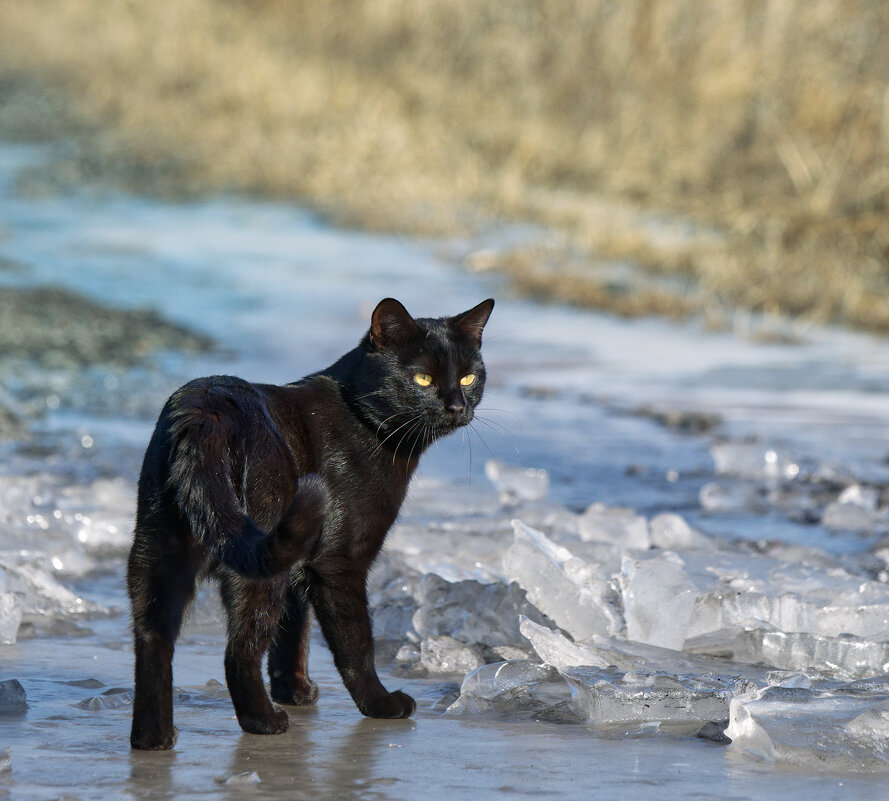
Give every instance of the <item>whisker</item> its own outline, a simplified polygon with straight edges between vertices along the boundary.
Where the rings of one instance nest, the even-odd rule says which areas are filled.
[[[516,413],[510,410],[487,406],[482,409],[478,409],[475,411],[492,412],[506,414],[514,417],[517,422],[521,422],[521,417]]]
[[[426,431],[429,423],[423,423],[423,427],[419,438],[415,438],[407,459],[409,464],[414,450],[419,441],[425,441]]]
[[[382,440],[378,442],[371,455],[371,456],[375,456],[378,452],[382,450],[384,444],[399,431],[422,416],[418,413],[396,428],[391,432]]]
[[[408,413],[406,412],[397,412],[381,421],[376,431],[376,435],[378,436],[379,432],[383,425],[389,421],[396,417]]]
[[[415,421],[413,426],[404,433],[393,451],[393,457],[392,464],[395,465],[395,461],[398,453],[398,450],[406,437],[410,436],[422,423],[421,415],[418,414],[414,419]]]
[[[496,458],[496,456],[491,449],[486,441],[472,424],[473,423],[469,423],[469,428],[473,431],[483,444],[490,454],[492,458]]]
[[[507,429],[503,428],[500,430],[497,428],[493,427],[492,422],[485,420],[477,415],[476,414],[475,421],[482,423],[492,430],[492,431],[500,436],[513,438],[512,433]],[[509,443],[516,455],[522,455],[514,440]]]
[[[384,391],[381,387],[380,389],[374,390],[359,396],[355,396],[353,400],[362,400],[369,397],[380,395],[385,395]]]
[[[467,436],[466,439],[468,443],[469,447],[469,465],[468,484],[468,488],[471,488],[472,475],[473,475],[472,467],[473,463],[472,444],[472,440],[470,436]]]
[[[513,436],[511,430],[506,426],[496,421],[487,420],[480,415],[476,414],[474,419],[483,423],[493,430],[497,430],[501,434]]]

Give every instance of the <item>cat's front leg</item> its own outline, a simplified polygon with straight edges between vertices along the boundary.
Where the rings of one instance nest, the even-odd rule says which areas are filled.
[[[416,705],[413,698],[400,691],[388,692],[378,678],[374,663],[374,648],[365,587],[366,571],[357,570],[344,559],[327,557],[314,564],[308,574],[309,597],[322,630],[342,679],[361,713],[371,718],[406,718],[414,712]]]

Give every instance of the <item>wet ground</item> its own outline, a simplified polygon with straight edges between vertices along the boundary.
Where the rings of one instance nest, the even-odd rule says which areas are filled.
[[[123,196],[20,197],[13,174],[40,150],[0,148],[0,289],[9,297],[37,285],[59,287],[45,318],[18,323],[61,332],[93,359],[42,361],[25,352],[4,353],[1,404],[14,422],[0,448],[0,640],[0,680],[17,679],[27,693],[27,711],[0,714],[0,798],[212,796],[395,798],[524,795],[620,797],[832,798],[872,796],[884,787],[889,714],[888,466],[889,352],[882,341],[837,330],[791,331],[802,343],[766,344],[732,333],[705,332],[697,323],[633,322],[505,297],[496,279],[463,273],[455,258],[483,243],[429,243],[340,231],[290,207],[226,199],[179,206]],[[171,754],[131,754],[127,744],[132,663],[121,575],[132,522],[134,481],[154,417],[168,392],[195,375],[223,372],[283,383],[329,363],[356,343],[378,299],[395,295],[416,315],[454,314],[491,295],[499,301],[484,336],[489,385],[475,428],[439,444],[424,460],[418,481],[373,583],[379,657],[387,685],[404,687],[421,701],[410,722],[361,721],[317,640],[311,659],[323,693],[317,709],[296,711],[287,736],[264,738],[240,734],[222,686],[222,628],[210,593],[202,598],[176,653],[178,748]],[[703,724],[725,719],[735,742],[726,747],[693,736]]]

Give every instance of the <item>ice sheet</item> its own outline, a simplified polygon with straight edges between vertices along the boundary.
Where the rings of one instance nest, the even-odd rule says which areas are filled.
[[[889,542],[886,538],[889,364],[884,341],[813,327],[804,346],[763,345],[687,323],[632,321],[510,299],[493,280],[468,278],[429,244],[332,230],[302,211],[230,198],[175,206],[123,197],[28,199],[14,194],[0,146],[0,256],[25,268],[0,275],[4,284],[62,283],[113,305],[148,305],[217,338],[223,350],[203,357],[161,356],[138,370],[15,373],[0,398],[27,428],[24,439],[0,444],[0,640],[18,642],[0,649],[10,676],[25,668],[41,702],[28,711],[30,729],[14,729],[13,770],[40,784],[47,751],[66,764],[83,739],[115,743],[92,768],[121,767],[119,742],[128,720],[127,693],[103,692],[132,679],[126,614],[99,620],[89,632],[81,622],[126,607],[123,558],[129,542],[139,459],[164,396],[193,375],[222,372],[281,383],[320,368],[356,343],[378,298],[395,293],[417,314],[453,313],[494,294],[498,305],[484,337],[489,383],[473,429],[442,441],[426,456],[370,586],[380,670],[394,669],[407,683],[432,674],[463,685],[456,701],[450,690],[420,712],[433,718],[448,701],[446,748],[430,757],[427,721],[413,729],[363,728],[332,670],[315,717],[301,718],[284,745],[255,747],[240,739],[223,687],[205,682],[221,651],[222,621],[213,593],[200,594],[176,658],[198,660],[202,671],[191,699],[177,697],[186,724],[179,766],[196,742],[204,752],[226,737],[239,744],[229,766],[214,769],[202,790],[218,794],[212,777],[276,776],[268,754],[291,767],[293,751],[328,754],[329,739],[306,750],[306,739],[359,726],[342,744],[344,754],[373,752],[366,774],[396,731],[418,736],[411,758],[461,777],[469,775],[466,758],[451,753],[480,715],[514,722],[515,728],[482,727],[472,742],[494,795],[502,785],[500,766],[513,757],[520,718],[583,723],[607,737],[662,735],[641,750],[625,740],[609,755],[635,755],[626,797],[664,797],[648,775],[685,760],[739,793],[759,776],[744,759],[766,732],[775,760],[813,766],[823,751],[836,770],[882,770],[887,714],[882,688],[848,684],[851,679],[882,681],[889,641]],[[731,775],[692,739],[671,740],[736,702],[731,725],[754,732],[737,734]],[[575,798],[578,774],[589,780],[586,742],[538,794],[563,781],[555,797]],[[691,435],[669,421],[697,413],[709,424]],[[536,744],[557,760],[563,744],[548,728]],[[791,740],[796,722],[800,731],[833,733],[824,750],[812,736]],[[139,793],[141,762],[127,759],[122,769]],[[699,791],[698,771],[677,783],[677,796]],[[78,795],[98,797],[127,778],[105,786],[90,780]],[[801,796],[794,783],[782,797],[814,798],[822,783],[810,782]],[[74,665],[58,664],[56,637],[74,635],[64,643]],[[95,675],[105,681],[74,688],[58,681]],[[390,797],[413,797],[416,788],[387,784]],[[58,782],[39,797],[72,794],[72,787]],[[45,654],[31,669],[19,655]],[[767,774],[770,794],[781,776]]]

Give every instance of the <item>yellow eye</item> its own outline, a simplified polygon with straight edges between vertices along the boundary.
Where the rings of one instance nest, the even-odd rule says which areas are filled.
[[[460,384],[463,386],[471,386],[475,382],[476,378],[476,374],[468,374],[460,379]]]
[[[415,382],[419,385],[423,387],[428,387],[433,383],[433,379],[431,375],[423,373],[416,373],[413,378]]]

